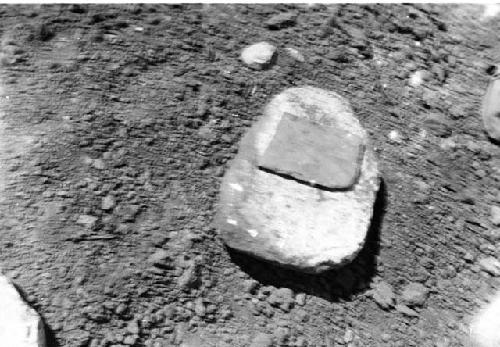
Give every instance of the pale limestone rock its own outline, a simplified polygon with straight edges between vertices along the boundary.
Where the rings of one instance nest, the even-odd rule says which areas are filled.
[[[271,44],[267,42],[260,42],[255,44],[248,46],[244,48],[241,54],[241,58],[244,63],[250,67],[256,69],[265,69],[271,66],[275,62],[276,58],[276,47]]]
[[[278,264],[303,271],[316,273],[336,267],[352,260],[363,247],[371,220],[379,182],[377,164],[366,133],[356,118],[348,102],[336,93],[311,87],[289,89],[274,97],[265,109],[263,117],[252,127],[242,140],[238,154],[227,171],[222,183],[216,223],[223,239],[229,247]],[[259,168],[259,164],[271,145],[282,120],[288,115],[308,120],[313,124],[332,130],[348,144],[361,143],[362,153],[336,157],[326,152],[316,157],[321,163],[315,163],[318,171],[326,170],[334,175],[349,167],[340,181],[335,177],[317,176],[324,180],[323,187],[318,187],[314,181],[317,175],[312,171],[300,167],[300,163],[288,171],[284,178],[279,170]],[[316,134],[313,126],[306,131],[311,131],[309,141],[290,143],[290,148],[281,146],[284,157],[303,144],[311,154],[311,148],[324,148],[324,143],[319,144],[312,140]],[[335,139],[331,143],[338,146],[342,141]],[[357,162],[345,165],[348,158]],[[336,169],[332,163],[340,163]]]
[[[288,47],[284,49],[291,57],[300,62],[305,62],[305,58],[301,52],[294,48]]]
[[[486,94],[483,99],[482,108],[482,118],[484,127],[489,137],[498,142],[500,142],[500,79],[497,78],[491,81]]]
[[[38,314],[24,302],[12,283],[5,277],[0,274],[0,340],[2,346],[29,347],[46,347],[44,325]]]
[[[500,346],[500,292],[498,292],[488,305],[481,310],[473,319],[470,328],[470,338],[472,347],[496,347]]]

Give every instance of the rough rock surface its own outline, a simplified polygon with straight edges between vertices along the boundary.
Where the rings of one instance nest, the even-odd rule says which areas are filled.
[[[384,309],[388,309],[394,306],[395,295],[392,287],[389,283],[385,282],[380,282],[373,286],[372,296],[374,300],[380,307]]]
[[[271,66],[275,62],[276,58],[277,51],[276,47],[271,44],[267,42],[260,42],[246,47],[242,50],[241,57],[242,60],[245,64],[254,69],[265,69]]]
[[[28,347],[46,347],[44,325],[38,314],[24,302],[14,286],[6,277],[0,275],[0,296],[1,300],[0,307],[0,341],[3,346]]]
[[[500,332],[498,324],[500,317],[500,291],[486,307],[481,310],[474,318],[471,325],[470,330],[471,345],[475,347],[491,347],[500,346]]]
[[[284,12],[286,13],[281,13],[273,16],[268,20],[265,22],[266,27],[272,30],[276,30],[287,27],[292,26],[296,23],[297,15],[296,13],[292,12]]]
[[[491,206],[490,211],[491,215],[490,219],[492,223],[496,226],[500,226],[500,206]]]
[[[480,259],[478,263],[481,269],[486,272],[493,276],[500,276],[500,262],[496,258],[492,256],[488,256],[488,257]]]
[[[406,305],[410,307],[417,306],[422,306],[425,302],[427,298],[429,290],[423,285],[419,283],[412,282],[407,285],[404,289],[401,295],[401,302]]]
[[[491,138],[496,141],[500,141],[500,79],[494,79],[490,84],[486,93],[483,100],[482,111],[482,117],[484,126],[486,131]]]
[[[305,62],[305,58],[303,54],[298,50],[294,48],[290,47],[288,47],[284,49],[292,58],[300,62]]]
[[[377,165],[364,130],[353,115],[350,105],[341,97],[335,93],[312,87],[290,88],[273,98],[264,111],[264,115],[249,131],[240,144],[240,150],[223,180],[218,213],[216,223],[226,244],[230,247],[269,261],[308,272],[320,272],[337,266],[353,259],[362,247],[371,221],[373,207],[379,183]],[[294,127],[295,140],[286,130]],[[345,153],[339,154],[339,147],[348,149]],[[314,158],[314,163],[308,161],[307,156]],[[300,119],[299,124],[295,124],[293,119]],[[298,138],[301,132],[309,133]],[[328,148],[327,139],[332,148]]]

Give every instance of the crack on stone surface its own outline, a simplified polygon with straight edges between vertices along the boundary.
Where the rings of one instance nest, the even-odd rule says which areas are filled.
[[[278,172],[262,166],[258,166],[259,169],[267,173],[275,175],[283,178],[288,180],[292,180],[304,185],[317,189],[324,191],[337,192],[345,192],[353,190],[353,187],[358,183],[356,182],[351,186],[344,188],[333,188],[329,187],[316,183],[310,182],[312,181],[302,180],[297,178],[292,175],[287,174]],[[322,200],[327,200],[323,196]]]

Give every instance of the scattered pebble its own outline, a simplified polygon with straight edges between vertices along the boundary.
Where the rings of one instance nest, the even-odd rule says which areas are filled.
[[[101,159],[94,159],[92,162],[92,166],[97,169],[100,170],[104,170],[106,167],[104,161]]]
[[[127,325],[126,330],[131,334],[138,334],[140,333],[140,329],[139,324],[137,320],[131,320]]]
[[[243,284],[244,290],[245,293],[249,293],[250,294],[254,293],[257,287],[258,287],[258,283],[257,281],[252,279],[247,279],[249,280],[245,280]]]
[[[481,270],[493,276],[500,276],[500,261],[498,261],[495,257],[491,256],[488,257],[480,259],[478,263]]]
[[[94,216],[88,215],[80,215],[76,222],[76,223],[84,226],[89,229],[93,229],[95,226],[97,222],[98,218]]]
[[[305,62],[305,58],[304,57],[297,49],[288,47],[289,48],[285,48],[285,51],[294,59],[300,62]]]
[[[417,306],[423,306],[427,298],[429,290],[425,286],[420,283],[412,282],[407,285],[403,290],[401,297],[401,302],[410,307]]]
[[[298,306],[304,306],[306,303],[306,294],[302,293],[296,294],[295,301]]]
[[[108,195],[104,197],[102,201],[102,206],[100,207],[104,210],[109,210],[113,209],[116,203],[114,197],[110,195]]]
[[[294,302],[293,293],[291,289],[287,288],[279,288],[281,289],[274,290],[268,298],[268,302],[273,306],[279,306],[282,310],[286,312],[290,311],[291,307],[292,307]]]
[[[417,70],[411,75],[409,80],[409,84],[414,87],[417,87],[423,84],[424,82],[429,80],[431,75],[429,71],[425,70]]]
[[[193,260],[184,271],[182,275],[178,278],[178,286],[183,289],[187,289],[194,288],[198,285],[199,281],[197,268],[196,264]]]
[[[396,130],[392,130],[388,135],[388,137],[391,142],[398,143],[402,143],[402,137],[400,133]]]
[[[383,333],[381,336],[381,338],[383,342],[387,342],[391,340],[390,339],[393,337],[391,335],[387,333]]]
[[[454,150],[457,146],[456,142],[451,138],[445,138],[440,141],[440,148],[444,150]]]
[[[155,266],[160,266],[160,267],[164,266],[167,261],[169,258],[169,254],[166,250],[160,249],[159,248],[156,252],[149,257],[148,262],[154,265]]]
[[[272,347],[273,345],[273,339],[271,335],[263,333],[258,333],[253,339],[249,347]]]
[[[277,30],[295,25],[296,24],[297,14],[294,12],[285,12],[273,16],[265,22],[265,26],[269,29],[273,30]]]
[[[354,340],[354,332],[350,329],[346,329],[344,336],[344,343],[347,344],[348,344]]]
[[[202,317],[204,317],[206,314],[206,308],[202,298],[198,297],[197,299],[196,297],[195,303],[194,310],[197,316]]]
[[[496,226],[500,226],[500,206],[499,206],[493,205],[495,206],[491,206],[490,217],[491,222]]]
[[[276,51],[276,47],[271,44],[267,42],[260,42],[244,48],[241,54],[241,58],[243,62],[251,68],[260,70],[268,68],[274,64],[277,55]]]
[[[394,306],[395,295],[392,287],[389,283],[385,282],[379,282],[373,286],[372,297],[379,306],[384,309],[388,309]]]
[[[417,312],[405,305],[399,304],[395,306],[395,309],[399,312],[407,316],[412,317],[418,317],[419,315]]]

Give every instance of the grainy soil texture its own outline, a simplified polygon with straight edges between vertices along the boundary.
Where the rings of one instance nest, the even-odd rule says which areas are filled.
[[[500,271],[493,261],[500,256],[500,230],[490,215],[500,203],[500,147],[486,137],[479,110],[494,65],[500,60],[499,18],[484,16],[484,5],[399,5],[395,4],[273,5],[185,4],[64,5],[0,5],[0,265],[46,322],[51,347],[162,346],[206,347],[335,346],[467,346],[467,329],[473,313],[500,287]],[[309,85],[334,91],[346,98],[371,137],[383,179],[367,244],[352,264],[319,275],[303,274],[273,266],[225,248],[212,223],[222,177],[245,131],[257,120],[270,97],[289,87]],[[278,47],[277,60],[265,70],[252,70],[239,59],[243,47],[264,40]],[[269,20],[279,13],[294,13],[277,24]],[[295,48],[305,59],[294,57],[286,48]]]

